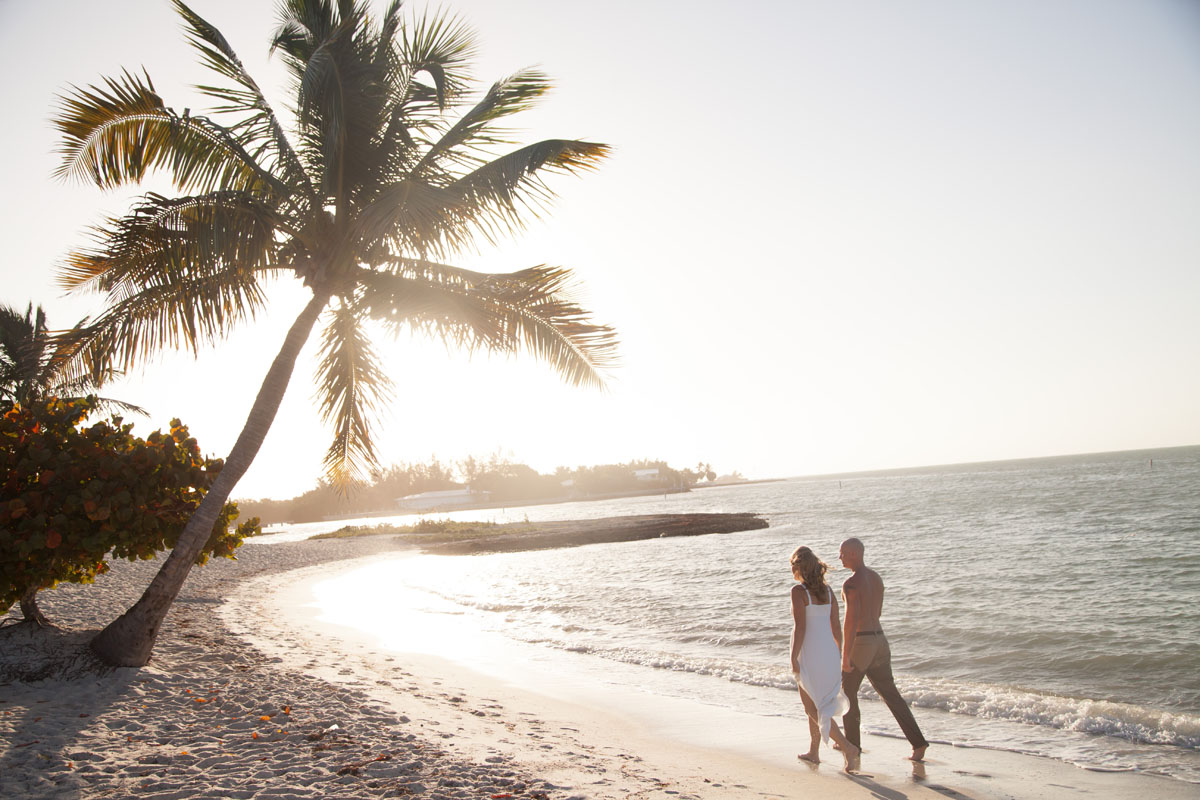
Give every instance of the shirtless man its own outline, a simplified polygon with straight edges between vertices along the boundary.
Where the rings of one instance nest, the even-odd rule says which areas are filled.
[[[889,708],[913,748],[912,761],[921,762],[928,746],[908,706],[895,686],[891,666],[889,645],[880,624],[885,585],[879,575],[864,564],[864,545],[858,538],[849,538],[840,545],[839,558],[843,566],[854,573],[842,586],[845,614],[842,659],[842,686],[851,706],[843,718],[843,727],[846,738],[861,749],[858,691],[865,676]]]

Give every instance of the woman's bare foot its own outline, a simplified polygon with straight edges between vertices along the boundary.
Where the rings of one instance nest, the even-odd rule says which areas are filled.
[[[922,762],[926,751],[929,745],[923,745],[925,746],[915,747],[912,754],[908,759],[914,762]]]
[[[860,757],[861,753],[860,749],[847,741],[847,745],[842,748],[845,761],[845,771],[849,773],[860,771]]]
[[[810,753],[799,754],[797,759],[815,765],[819,764],[820,762],[819,758],[816,752],[808,752]]]

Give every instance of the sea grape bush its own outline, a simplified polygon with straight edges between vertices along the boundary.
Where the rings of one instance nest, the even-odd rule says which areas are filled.
[[[96,402],[94,397],[70,399],[46,398],[23,404],[0,404],[0,560],[0,614],[26,595],[62,582],[89,583],[108,569],[108,558],[147,559],[172,546],[222,467],[222,460],[202,458],[197,442],[177,418],[166,433],[157,431],[141,440],[119,416],[84,427],[82,422]],[[245,537],[260,532],[257,517],[232,527],[239,513],[235,503],[226,503],[196,564],[202,564],[213,556],[232,558]]]

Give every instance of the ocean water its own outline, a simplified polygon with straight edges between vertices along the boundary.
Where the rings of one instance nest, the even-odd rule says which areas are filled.
[[[682,495],[463,513],[450,516],[510,521],[674,512],[753,511],[768,517],[770,529],[738,534],[672,538],[536,552],[471,556],[424,556],[388,564],[385,575],[368,567],[341,580],[338,595],[353,602],[355,587],[395,593],[389,604],[415,605],[520,642],[627,665],[621,673],[661,690],[768,715],[801,712],[779,693],[795,691],[786,662],[790,627],[788,554],[806,543],[830,564],[835,587],[850,574],[835,562],[839,541],[853,535],[865,541],[867,561],[887,582],[883,624],[891,641],[896,679],[931,742],[1004,749],[1064,760],[1089,769],[1146,771],[1200,784],[1200,446],[920,469],[703,489]],[[863,729],[883,735],[900,736],[886,708],[866,706]],[[274,539],[296,538],[345,523],[298,526]],[[396,615],[360,625],[388,626]]]

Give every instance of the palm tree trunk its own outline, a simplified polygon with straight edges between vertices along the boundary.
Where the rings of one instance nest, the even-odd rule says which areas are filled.
[[[330,292],[319,291],[294,322],[261,387],[242,431],[216,479],[185,527],[172,551],[142,596],[131,608],[101,631],[91,642],[91,648],[102,661],[113,666],[143,666],[149,661],[160,626],[196,559],[210,536],[217,518],[229,496],[256,456],[272,424],[289,382],[296,360],[321,312],[329,301]]]

